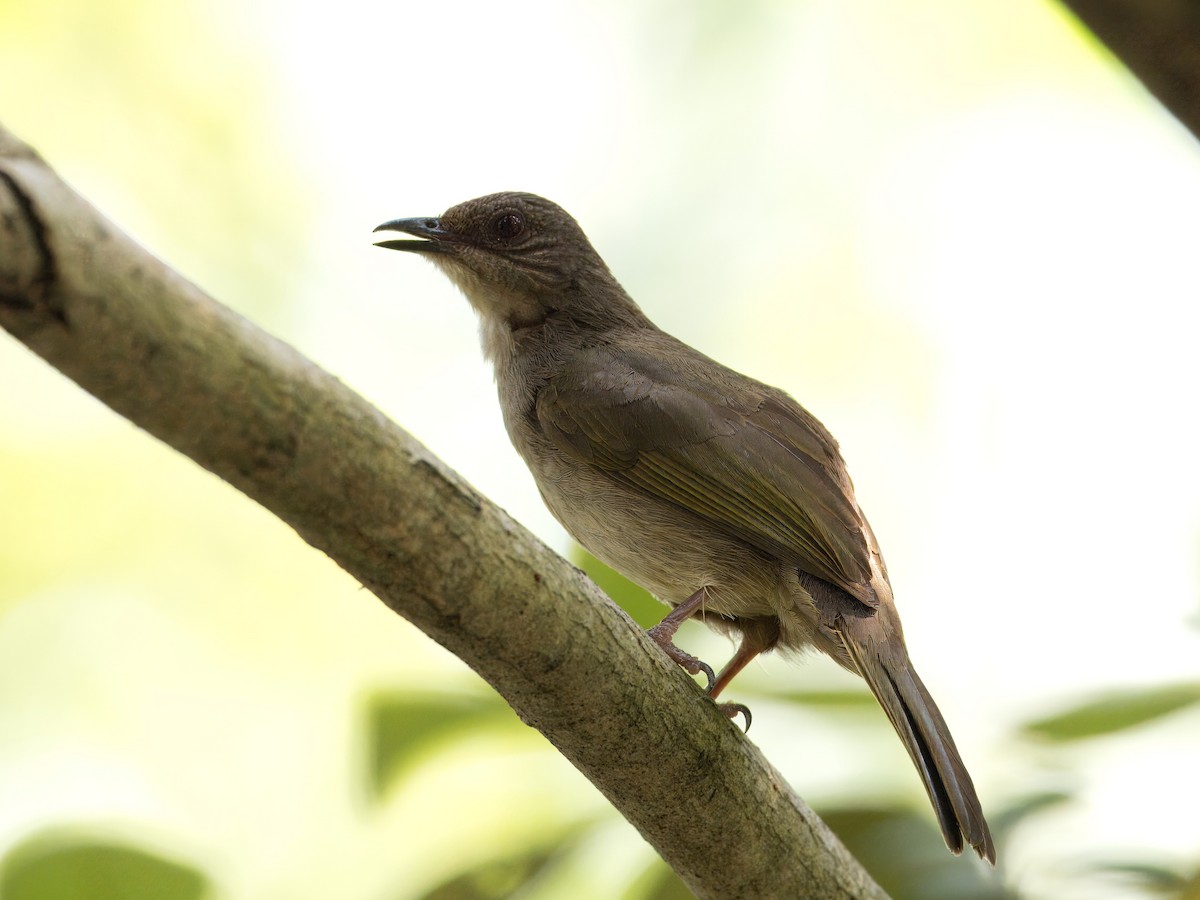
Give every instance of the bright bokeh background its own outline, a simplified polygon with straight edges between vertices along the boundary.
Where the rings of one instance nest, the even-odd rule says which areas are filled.
[[[541,192],[572,210],[633,296],[661,326],[732,366],[788,389],[836,433],[888,559],[913,655],[951,722],[992,816],[1061,792],[1007,833],[998,883],[1031,898],[1138,897],[1147,883],[1112,866],[1190,874],[1200,855],[1200,715],[1196,708],[1200,506],[1196,260],[1200,222],[1200,146],[1052,2],[880,0],[437,3],[109,0],[0,1],[0,117],[111,218],[208,290],[359,390],[553,546],[570,549],[505,437],[469,309],[430,265],[371,247],[373,225],[504,188]],[[203,875],[205,896],[228,898],[414,898],[476,870],[437,897],[652,897],[653,852],[548,745],[488,699],[487,687],[262,510],[107,410],[6,336],[0,339],[0,764],[0,888],[90,842],[131,847]],[[734,684],[757,710],[752,737],[808,800],[833,811],[889,802],[931,818],[905,755],[878,713],[772,700],[768,694],[853,687],[830,664],[766,659]],[[1181,711],[1085,740],[1039,738],[1025,726],[1119,691],[1150,691],[1179,685]],[[695,630],[684,641],[718,663],[728,645]]]

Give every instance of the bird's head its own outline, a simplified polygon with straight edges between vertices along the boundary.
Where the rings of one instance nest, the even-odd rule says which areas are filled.
[[[463,292],[484,319],[516,328],[537,324],[556,311],[585,315],[599,303],[632,306],[575,220],[558,205],[533,194],[504,191],[454,205],[439,217],[403,218],[384,223],[373,230],[402,232],[416,238],[379,241],[377,247],[421,253],[440,267]]]

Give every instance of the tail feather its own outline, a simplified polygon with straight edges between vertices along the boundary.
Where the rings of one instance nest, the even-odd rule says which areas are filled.
[[[964,842],[991,864],[996,864],[994,844],[971,778],[959,754],[944,718],[909,661],[901,639],[880,640],[873,617],[846,621],[839,633],[846,651],[884,710],[916,766],[936,814],[946,844],[954,854],[962,853]]]

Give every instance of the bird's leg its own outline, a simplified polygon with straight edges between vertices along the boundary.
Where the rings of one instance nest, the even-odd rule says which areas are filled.
[[[746,631],[735,654],[723,668],[708,692],[709,696],[715,698],[746,665],[761,653],[770,648],[775,640],[764,641],[762,637]],[[740,714],[745,718],[747,732],[751,723],[751,713],[745,705],[736,703],[722,703],[717,706],[731,719]]]
[[[706,589],[702,587],[686,600],[677,606],[656,625],[647,630],[647,634],[676,663],[692,675],[703,674],[707,677],[706,691],[711,694],[716,682],[716,678],[712,668],[702,661],[678,648],[673,642],[673,638],[680,625],[701,610],[706,598]]]
[[[707,679],[706,694],[714,699],[736,674],[742,670],[753,658],[771,646],[771,642],[764,643],[761,638],[755,639],[748,634],[744,636],[735,655],[717,677],[709,665],[680,649],[673,642],[673,637],[682,623],[702,611],[706,596],[706,588],[701,588],[685,601],[677,606],[656,625],[647,630],[647,635],[675,662],[692,675],[703,673]],[[751,713],[743,704],[725,703],[716,705],[730,719],[740,714],[745,718],[747,731],[751,722]]]
[[[771,644],[764,645],[762,641],[753,639],[750,634],[745,634],[735,654],[723,668],[708,692],[711,697],[715,698],[730,682],[739,673],[755,658],[761,653],[770,648]]]

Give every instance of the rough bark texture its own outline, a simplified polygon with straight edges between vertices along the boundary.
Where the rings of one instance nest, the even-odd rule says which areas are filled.
[[[1062,0],[1063,4],[1111,50],[1164,106],[1178,118],[1195,136],[1200,137],[1200,4],[1193,0]]]
[[[29,148],[0,128],[0,325],[109,406],[270,509],[403,616],[467,662],[508,701],[524,721],[543,732],[634,824],[699,897],[879,897],[883,893],[745,737],[593,584],[490,503],[380,412],[293,350],[217,303],[128,238],[61,181]]]

